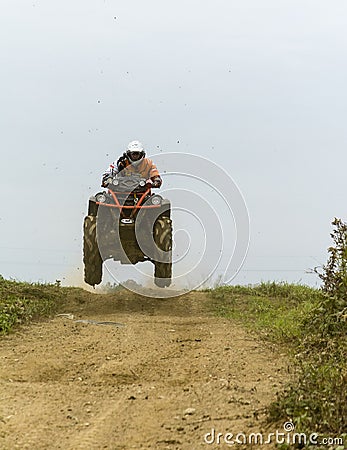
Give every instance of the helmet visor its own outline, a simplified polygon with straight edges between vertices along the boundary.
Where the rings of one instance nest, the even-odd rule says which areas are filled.
[[[142,152],[138,151],[131,151],[129,155],[132,161],[136,161],[140,160],[142,156]]]

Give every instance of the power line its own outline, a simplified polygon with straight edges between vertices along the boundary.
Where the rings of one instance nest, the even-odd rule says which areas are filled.
[[[80,252],[76,250],[56,249],[44,248],[46,249],[38,248],[18,247],[0,247],[0,251],[1,249],[8,250],[18,250],[23,251],[48,252],[53,253],[51,252],[62,253],[80,253]]]
[[[21,261],[0,261],[0,264],[7,265],[17,265],[34,266],[32,265],[39,266],[56,266],[73,267],[76,265],[72,263],[57,263],[45,262],[31,261],[27,262]]]

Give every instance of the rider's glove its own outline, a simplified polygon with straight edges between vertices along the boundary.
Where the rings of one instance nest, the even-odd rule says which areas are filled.
[[[160,187],[162,183],[162,181],[160,177],[156,177],[152,179],[152,187],[155,188],[160,188]]]
[[[117,163],[117,167],[119,173],[120,172],[126,168],[128,160],[125,154],[124,154],[118,159]]]
[[[151,179],[147,179],[149,180],[146,180],[146,188],[149,189],[153,188],[153,181]]]

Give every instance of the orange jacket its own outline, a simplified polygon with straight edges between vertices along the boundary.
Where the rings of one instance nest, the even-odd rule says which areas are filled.
[[[129,173],[139,173],[142,177],[147,179],[159,176],[159,172],[156,166],[151,159],[145,158],[137,165],[132,165],[127,159],[125,162],[125,168],[124,170],[125,174]]]

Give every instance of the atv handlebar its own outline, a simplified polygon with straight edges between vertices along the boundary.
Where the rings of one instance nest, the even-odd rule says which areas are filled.
[[[136,190],[143,191],[147,189],[155,188],[159,187],[150,179],[142,178],[136,174],[131,176],[121,176],[106,174],[102,180],[102,187],[113,189],[131,191]]]

